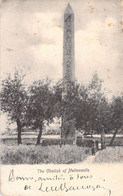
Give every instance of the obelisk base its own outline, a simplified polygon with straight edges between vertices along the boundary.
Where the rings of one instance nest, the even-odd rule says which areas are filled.
[[[68,120],[64,117],[62,117],[62,121],[61,132],[61,140],[62,144],[69,144],[73,145],[73,143],[75,139],[75,120],[74,119],[70,120]]]

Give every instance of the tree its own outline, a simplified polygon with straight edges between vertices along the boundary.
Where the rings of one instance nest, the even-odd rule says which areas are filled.
[[[80,128],[86,132],[89,132],[89,123],[88,125],[90,114],[90,107],[89,102],[88,91],[87,86],[80,85],[79,88],[78,101],[76,107],[77,111],[76,112],[76,127],[77,129]]]
[[[100,80],[97,74],[98,73],[95,73],[91,81],[88,85],[80,85],[79,92],[79,100],[77,112],[77,120],[76,118],[77,123],[77,127],[82,129],[87,133],[99,132],[100,133],[102,129],[103,123],[104,125],[102,118],[103,120],[104,115],[106,114],[105,109],[107,105],[107,101],[101,89],[102,87],[102,80]]]
[[[66,120],[68,120],[68,121],[72,119],[76,118],[77,108],[78,108],[77,106],[79,99],[79,91],[80,85],[76,82],[69,82],[68,86],[67,91],[66,91],[63,81],[59,81],[54,87],[55,106],[56,116],[58,117],[62,117],[64,115],[66,116]]]
[[[56,86],[56,95],[57,99],[56,102],[58,103],[57,106],[58,113],[62,116],[64,114],[67,116],[68,120],[71,119],[75,119],[75,125],[77,129],[80,128],[86,132],[87,133],[93,132],[95,129],[95,131],[100,133],[104,124],[104,116],[109,114],[107,112],[108,105],[107,101],[104,95],[101,90],[102,85],[102,81],[101,81],[98,76],[96,72],[93,76],[92,81],[88,84],[90,85],[83,85],[76,83],[78,82],[70,83],[69,81],[69,87],[66,94],[65,92],[63,84],[63,82],[59,83]],[[62,100],[62,93],[64,98]]]
[[[25,124],[25,115],[27,107],[27,101],[28,99],[27,94],[26,92],[24,83],[23,83],[25,75],[20,73],[16,70],[15,69],[14,77],[11,76],[13,75],[8,74],[6,79],[2,81],[1,101],[1,108],[3,112],[3,113],[7,113],[8,116],[10,121],[12,122],[16,122],[17,126],[18,138],[18,145],[22,143],[21,140],[21,134],[22,128]]]
[[[33,129],[39,129],[39,133],[37,139],[37,145],[39,145],[42,134],[43,127],[45,122],[47,121],[48,123],[52,121],[54,116],[54,97],[53,90],[51,87],[51,80],[50,82],[47,78],[46,80],[40,80],[35,82],[30,86],[29,91],[29,100],[27,116],[26,117],[29,125],[31,125]]]
[[[55,89],[54,92],[56,101],[54,102],[56,103],[55,106],[56,116],[61,118],[62,119],[61,130],[61,142],[65,143],[66,141],[73,142],[73,141],[75,138],[75,134],[76,120],[78,107],[79,99],[79,91],[80,85],[75,81],[76,82],[72,82],[68,81],[64,81],[64,80],[57,83],[54,88]]]
[[[120,96],[116,97],[113,97],[113,99],[111,105],[111,118],[110,125],[111,123],[111,128],[115,130],[112,138],[110,142],[110,145],[113,145],[113,143],[117,133],[118,133],[118,130],[122,129],[123,131],[123,96],[120,97]]]
[[[58,111],[59,116],[63,116],[64,111],[69,120],[70,119],[75,119],[76,123],[75,125],[77,129],[80,128],[86,132],[84,133],[92,133],[90,134],[96,133],[101,134],[102,137],[105,133],[109,133],[113,130],[115,130],[112,138],[111,143],[112,144],[118,131],[118,130],[122,130],[123,124],[123,96],[113,98],[112,102],[111,102],[107,99],[105,94],[102,90],[102,83],[103,81],[98,77],[97,73],[94,73],[94,74],[91,81],[88,85],[81,85],[76,83],[70,84],[69,82],[69,88],[68,92],[65,96],[64,94],[64,99],[62,99],[62,95],[64,91],[63,84],[62,82],[57,84],[56,87],[56,102],[57,104],[56,111]]]

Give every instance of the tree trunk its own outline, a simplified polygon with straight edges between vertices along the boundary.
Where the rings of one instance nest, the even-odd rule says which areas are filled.
[[[101,148],[102,150],[106,148],[105,141],[105,133],[103,129],[101,132]]]
[[[112,138],[109,145],[111,145],[109,146],[113,145],[114,140],[119,129],[116,129]]]
[[[21,140],[21,127],[22,129],[20,119],[17,119],[17,125],[18,137],[18,145],[22,143]]]
[[[42,135],[42,123],[39,128],[39,133],[37,139],[37,141],[36,145],[39,145],[40,144],[40,140]]]

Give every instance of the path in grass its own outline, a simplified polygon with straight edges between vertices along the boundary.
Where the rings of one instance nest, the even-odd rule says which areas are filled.
[[[82,162],[86,164],[89,163],[93,163],[95,159],[95,158],[98,154],[98,150],[95,154],[96,155],[91,155],[86,158],[86,159]]]

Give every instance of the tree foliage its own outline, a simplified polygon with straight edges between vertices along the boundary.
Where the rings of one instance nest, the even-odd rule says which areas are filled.
[[[95,73],[92,78],[91,82],[87,85],[82,85],[77,83],[69,83],[69,87],[67,93],[65,93],[65,91],[64,86],[62,82],[60,84],[56,85],[56,101],[57,105],[56,112],[57,110],[59,116],[62,116],[65,112],[65,114],[68,118],[69,119],[75,119],[75,123],[76,129],[80,128],[86,133],[101,133],[103,130],[105,133],[109,133],[113,130],[117,128],[120,129],[122,124],[122,118],[123,120],[122,113],[122,99],[121,97],[117,97],[110,102],[109,101],[102,90],[102,83],[103,81],[98,77],[97,73]]]
[[[29,88],[30,89],[25,89],[24,80],[25,76],[17,71],[15,71],[14,76],[8,74],[7,78],[2,82],[1,101],[1,108],[3,112],[7,114],[11,122],[16,122],[17,126],[18,134],[18,144],[22,143],[21,142],[21,133],[23,125],[30,126],[34,129],[39,129],[39,132],[37,140],[37,144],[39,144],[42,133],[43,127],[45,122],[49,123],[52,122],[54,117],[61,118],[64,114],[67,121],[74,119],[76,129],[80,128],[86,133],[101,133],[103,129],[104,133],[110,133],[114,129],[114,135],[111,141],[111,145],[112,144],[119,129],[122,133],[123,121],[123,96],[118,96],[113,98],[111,102],[109,102],[102,90],[102,79],[101,81],[96,73],[94,74],[90,83],[87,85],[78,84],[77,82],[69,82],[66,87],[63,81],[59,81],[53,86],[51,81],[47,79],[34,82]]]
[[[116,135],[120,129],[120,133],[123,133],[123,96],[119,96],[117,97],[113,97],[112,104],[111,102],[110,115],[111,115],[110,120],[111,129],[114,130],[114,133],[112,138],[110,142],[110,145],[112,145],[116,136]]]
[[[21,132],[22,128],[25,124],[25,115],[27,107],[27,101],[28,99],[24,84],[23,83],[24,76],[22,73],[22,75],[16,70],[14,74],[14,77],[12,77],[9,73],[6,79],[2,81],[1,101],[1,108],[3,112],[3,113],[7,113],[8,116],[11,122],[16,122],[17,126],[18,134],[18,144],[22,143],[21,142]]]
[[[44,122],[47,121],[48,123],[52,121],[54,116],[54,98],[53,91],[51,87],[51,81],[47,80],[40,80],[35,82],[30,86],[29,91],[29,99],[27,116],[26,117],[29,125],[31,125],[33,129],[39,129],[39,132],[37,140],[37,144],[40,144],[40,139],[42,134],[42,130],[44,125]]]

